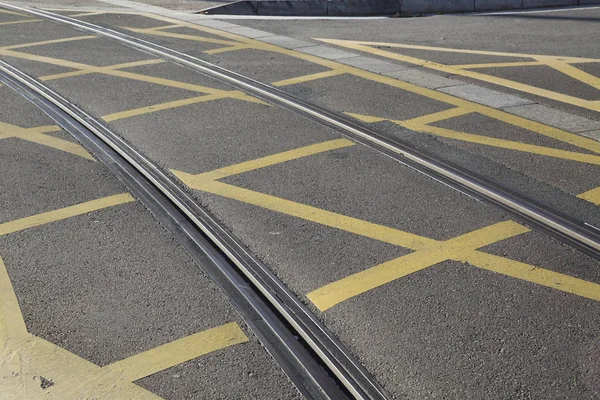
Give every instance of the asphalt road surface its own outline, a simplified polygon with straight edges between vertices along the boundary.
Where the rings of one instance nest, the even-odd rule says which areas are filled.
[[[600,252],[586,251],[550,230],[390,156],[346,134],[345,130],[237,86],[109,37],[0,5],[0,60],[38,80],[99,121],[152,162],[279,280],[357,363],[383,399],[600,399]],[[9,1],[11,5],[45,8],[54,13],[144,39],[271,86],[304,102],[318,107],[502,187],[552,213],[577,222],[593,236],[600,225],[600,6],[526,12],[367,19],[219,18],[190,14],[189,1]],[[33,103],[40,101],[4,84],[0,90],[0,399],[164,398],[169,399],[294,399],[306,394],[230,297],[170,230],[99,160]],[[309,352],[341,389],[345,384],[312,348]],[[256,291],[253,280],[239,290]],[[347,397],[360,397],[346,387],[341,390]]]

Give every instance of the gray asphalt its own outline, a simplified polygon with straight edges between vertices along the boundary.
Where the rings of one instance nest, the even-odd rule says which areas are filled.
[[[411,250],[232,199],[190,189],[190,193],[278,275],[344,343],[394,398],[421,399],[546,399],[599,399],[600,387],[597,375],[600,361],[599,302],[453,261],[445,261],[340,303],[322,313],[305,297],[309,292],[334,281],[412,252]],[[86,347],[86,356],[102,364],[118,358],[119,351],[140,352],[160,338],[181,337],[232,315],[223,298],[139,205],[131,204],[1,238],[6,244],[2,254],[17,288],[31,303],[32,321],[37,321],[41,333],[53,323],[53,333],[76,351],[82,351],[83,332],[92,332],[99,322],[84,319],[79,302],[63,300],[84,298],[85,288],[116,290],[109,300],[103,291],[87,299],[87,318],[107,315],[102,306],[131,303],[119,320],[132,336],[125,349],[115,348],[110,335],[97,334],[101,345]],[[224,183],[438,240],[446,240],[505,220],[509,217],[360,145],[356,145],[224,178]],[[223,99],[111,121],[109,126],[163,168],[195,174],[341,137],[336,132],[276,107],[234,99]],[[385,122],[376,127],[531,194],[590,221],[598,221],[597,208],[572,196],[599,185],[595,168],[558,163],[473,148],[410,131]],[[290,398],[296,393],[252,337],[250,343],[234,346],[137,382],[166,398]],[[342,75],[285,89],[336,111],[381,115],[396,119],[407,119],[449,108],[446,104]],[[96,116],[200,95],[194,92],[98,74],[92,74],[46,82]],[[533,231],[483,247],[481,251],[600,284],[600,263],[539,232]],[[204,44],[152,38],[267,82],[316,72],[293,58],[247,51],[206,56]],[[243,21],[247,25],[303,39],[337,32],[340,37],[393,41],[407,34],[384,29],[394,23],[413,28],[413,35],[426,30],[422,19],[364,21],[365,29],[356,34],[356,22],[303,22],[306,32],[300,33],[300,21]],[[144,59],[149,56],[99,39],[23,49],[31,53],[67,58],[72,61],[107,65]],[[220,89],[226,86],[182,68],[166,63],[127,70]],[[55,305],[61,312],[54,321],[40,320],[50,305],[37,308],[40,268],[50,269],[46,294],[64,282]],[[478,118],[443,122],[463,131],[488,129],[497,137],[525,138],[526,134]],[[484,17],[436,17],[441,31],[454,29],[455,40],[467,30],[455,22],[464,21],[477,34]],[[7,58],[10,62],[39,77],[55,67]],[[16,42],[25,28],[14,25],[2,41]],[[56,236],[61,249],[46,250],[48,235]],[[595,56],[578,43],[569,55]],[[98,254],[113,261],[102,269],[95,267]],[[76,314],[82,331],[64,328]],[[82,264],[76,275],[66,275],[65,265]],[[10,191],[10,202],[28,195],[26,191]],[[114,25],[145,22],[120,16]],[[141,232],[149,232],[146,243],[131,241]],[[121,270],[124,275],[124,288],[114,282]],[[35,170],[12,178],[14,186]],[[112,190],[100,184],[89,195]],[[199,379],[212,383],[209,388],[196,388]],[[148,340],[136,334],[150,328]],[[139,316],[152,314],[154,324]],[[7,147],[9,153],[29,151]],[[279,377],[276,382],[266,381],[271,374]],[[90,248],[83,255],[72,249]],[[577,170],[580,180],[568,179]],[[526,41],[519,52],[534,45]],[[532,143],[549,144],[546,138]],[[556,168],[564,175],[552,175]]]

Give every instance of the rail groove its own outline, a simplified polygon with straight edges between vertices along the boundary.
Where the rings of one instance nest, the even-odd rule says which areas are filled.
[[[223,289],[233,306],[305,397],[316,399],[386,399],[387,395],[345,348],[299,300],[271,273],[269,269],[253,256],[208,213],[203,209],[171,178],[144,156],[98,121],[60,95],[21,71],[0,60],[0,81],[33,103],[80,142],[108,167],[172,234],[213,281]]]
[[[568,244],[578,248],[596,259],[600,259],[600,231],[596,227],[546,206],[465,169],[436,158],[394,138],[391,138],[360,123],[295,97],[276,88],[197,58],[127,34],[93,24],[41,10],[11,5],[0,2],[1,7],[35,16],[69,26],[80,30],[116,40],[121,43],[191,69],[230,85],[256,97],[304,116],[323,125],[327,126],[354,140],[389,156],[395,160],[475,198],[494,204],[521,221],[535,228],[542,230]]]

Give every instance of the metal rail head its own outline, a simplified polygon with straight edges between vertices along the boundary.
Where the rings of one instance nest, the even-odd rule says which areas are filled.
[[[486,200],[515,216],[523,222],[543,230],[568,244],[576,247],[595,258],[600,260],[600,233],[589,224],[540,204],[531,199],[485,179],[470,171],[465,170],[418,150],[406,143],[390,138],[355,121],[297,98],[276,88],[197,58],[133,36],[89,23],[41,10],[10,5],[0,2],[0,6],[33,15],[98,35],[116,40],[121,43],[186,67],[233,86],[247,93],[297,113],[336,130],[342,134],[389,156],[411,167],[448,185],[475,197]]]

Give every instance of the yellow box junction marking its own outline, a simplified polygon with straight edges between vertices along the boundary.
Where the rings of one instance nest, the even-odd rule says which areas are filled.
[[[86,159],[94,161],[95,159],[79,144],[48,135],[45,133],[56,132],[62,129],[54,125],[30,128],[23,128],[13,125],[1,122],[0,123],[0,139],[17,138],[46,146],[82,157]]]
[[[43,399],[79,399],[104,398],[128,400],[133,399],[160,399],[160,397],[132,383],[137,380],[217,350],[249,341],[237,323],[233,322],[197,333],[171,342],[103,367],[94,364],[46,340],[28,333],[18,302],[3,260],[0,257],[0,361],[0,392],[9,398]],[[40,376],[50,381],[54,384],[46,388],[40,388]]]
[[[22,398],[73,399],[78,398],[145,399],[161,399],[131,382],[217,350],[249,341],[237,323],[233,322],[184,337],[103,367],[98,366],[48,341],[28,333],[17,299],[4,263],[0,256],[0,361],[0,394]],[[133,197],[127,192],[0,224],[0,236],[118,205],[133,202]],[[39,376],[52,381],[53,385],[44,389],[40,388]]]
[[[516,65],[512,63],[501,63],[475,64],[475,68],[483,68],[537,65],[545,65],[594,88],[600,89],[600,79],[571,65],[577,63],[598,63],[600,59],[539,55],[468,50],[378,42],[357,41],[330,39],[316,39],[324,42],[408,63],[439,71],[467,77],[491,83],[527,93],[593,110],[600,111],[600,104],[596,101],[592,101],[549,90],[483,73],[472,71],[474,65],[465,65],[459,66],[442,64],[377,48],[380,46],[431,51],[486,55],[490,55],[502,57],[515,57],[530,58],[537,60],[535,64],[520,63]]]
[[[440,241],[303,204],[217,181],[223,178],[332,150],[350,146],[355,143],[345,139],[340,139],[308,146],[222,168],[209,172],[194,175],[179,171],[172,170],[186,185],[194,189],[218,195],[274,211],[398,246],[414,250],[414,252],[331,283],[307,294],[308,298],[322,311],[351,298],[402,277],[447,260],[452,260],[470,264],[483,269],[595,300],[600,301],[600,285],[524,263],[482,252],[477,249],[529,231],[529,229],[512,221],[503,221],[445,241]]]

